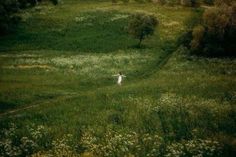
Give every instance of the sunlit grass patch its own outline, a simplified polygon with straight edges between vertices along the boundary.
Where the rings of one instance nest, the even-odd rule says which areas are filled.
[[[115,54],[89,54],[70,56],[66,56],[56,57],[51,59],[51,63],[59,67],[62,67],[71,68],[79,71],[77,72],[86,75],[94,75],[94,73],[91,73],[92,71],[96,73],[95,77],[100,77],[103,75],[110,75],[116,73],[120,71],[123,71],[128,74],[134,72],[137,70],[142,69],[143,65],[148,61],[151,62],[155,60],[155,59],[152,54],[145,53],[145,54],[134,52],[124,52],[121,51]]]
[[[16,58],[12,58],[13,55],[9,55],[5,54],[0,56],[2,59],[7,57],[8,60],[3,62],[1,68],[12,69],[29,69],[33,68],[52,69],[58,70],[62,69],[67,70],[72,70],[76,73],[82,75],[97,78],[104,77],[110,77],[114,74],[119,73],[117,72],[122,71],[127,74],[142,70],[146,66],[148,66],[147,61],[148,61],[150,66],[156,59],[156,54],[148,52],[140,52],[133,50],[123,51],[119,51],[108,54],[103,54],[83,53],[76,55],[77,54],[70,55],[44,56],[42,55],[40,56],[32,54],[20,55],[16,55],[15,54]]]

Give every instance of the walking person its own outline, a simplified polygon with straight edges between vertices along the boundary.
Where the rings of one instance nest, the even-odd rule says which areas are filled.
[[[119,85],[123,84],[122,83],[122,81],[123,77],[127,77],[124,75],[123,75],[120,71],[119,74],[115,75],[112,75],[118,78],[117,83]]]

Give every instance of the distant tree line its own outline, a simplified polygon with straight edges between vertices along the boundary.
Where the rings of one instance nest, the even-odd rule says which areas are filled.
[[[191,53],[197,55],[212,57],[229,56],[236,56],[236,43],[235,45],[236,37],[236,0],[216,0],[214,7],[207,8],[200,16],[196,21],[196,17],[192,17],[192,22],[188,22],[189,27],[189,31],[183,35],[180,39],[180,43],[184,45],[189,48]]]
[[[39,3],[47,0],[0,0],[0,35],[4,35],[8,33],[15,28],[16,24],[20,21],[20,17],[18,15],[17,17],[17,12],[18,12],[22,9],[23,9],[35,6]],[[59,1],[60,0],[49,0],[55,5],[57,5]]]
[[[191,7],[195,7],[200,5],[201,4],[213,5],[215,1],[216,0],[133,0],[140,3],[149,2],[156,3],[164,5],[164,4],[173,5],[181,5]],[[126,3],[130,2],[132,0],[110,0],[114,3],[116,3],[120,1]]]

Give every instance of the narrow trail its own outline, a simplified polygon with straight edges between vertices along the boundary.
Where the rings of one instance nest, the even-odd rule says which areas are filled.
[[[32,102],[30,105],[28,105],[25,107],[20,108],[7,111],[3,113],[0,113],[0,118],[2,118],[9,115],[14,115],[19,112],[22,111],[38,107],[43,105],[55,103],[59,101],[60,101],[72,98],[76,96],[79,96],[74,94],[72,95],[65,95],[56,97],[56,98],[44,101],[41,101],[33,104]]]

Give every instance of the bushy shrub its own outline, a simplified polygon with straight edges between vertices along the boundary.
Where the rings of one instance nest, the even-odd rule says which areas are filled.
[[[199,5],[199,0],[181,0],[181,5],[189,7],[194,7]]]
[[[203,0],[204,3],[209,5],[213,5],[215,0]]]
[[[50,0],[54,5],[58,5],[59,4],[59,0]]]
[[[28,6],[29,6],[28,0],[20,0],[18,1],[21,9],[26,8]]]
[[[38,0],[18,0],[21,10],[22,9],[32,6],[35,6],[38,2]]]
[[[166,4],[169,5],[180,5],[190,7],[194,7],[199,6],[199,5],[201,1],[202,0],[152,0],[153,2],[158,3],[162,5]]]
[[[211,57],[211,56],[215,57],[220,56],[236,56],[236,52],[235,54],[236,48],[235,44],[236,36],[236,3],[233,3],[233,0],[230,4],[227,0],[227,3],[221,2],[223,1],[218,1],[218,5],[215,6],[217,7],[206,9],[204,13],[202,14],[200,22],[196,23],[196,24],[191,30],[191,35],[189,36],[184,36],[188,39],[181,41],[187,42],[189,38],[190,36],[192,40],[188,43],[192,54],[207,56]],[[185,44],[186,46],[186,43],[182,43]]]

